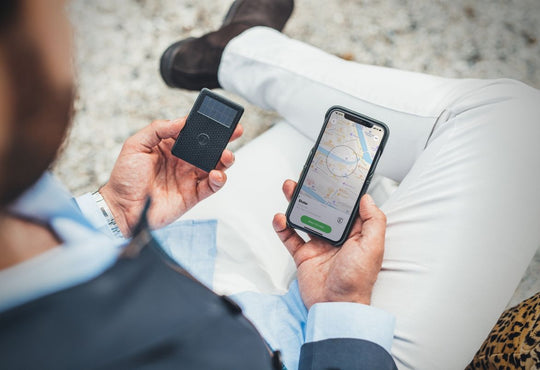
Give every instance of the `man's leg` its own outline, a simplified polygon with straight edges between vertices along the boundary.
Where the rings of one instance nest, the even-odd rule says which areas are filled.
[[[251,29],[231,41],[227,46],[221,60],[218,77],[224,89],[237,93],[258,106],[276,111],[308,138],[315,140],[322,125],[325,112],[333,105],[339,104],[380,120],[390,125],[390,140],[378,167],[378,172],[400,182],[423,151],[437,119],[444,120],[443,112],[447,105],[460,97],[463,92],[487,83],[480,80],[456,80],[374,66],[363,65],[345,61],[304,43],[290,39],[278,32],[261,27]]]
[[[540,192],[536,190],[540,157],[534,150],[539,133],[538,124],[540,94],[536,90],[514,81],[453,80],[345,62],[304,44],[291,40],[272,30],[257,28],[244,32],[227,46],[220,65],[219,78],[222,86],[263,107],[277,110],[284,118],[309,138],[314,139],[321,126],[324,113],[330,105],[340,104],[386,122],[390,128],[390,139],[379,168],[380,172],[402,182],[400,186],[383,207],[388,219],[385,260],[374,293],[373,304],[397,315],[397,325],[393,353],[401,368],[429,369],[438,368],[463,368],[470,360],[506,305],[540,242]],[[270,173],[252,179],[254,191],[266,188],[260,184],[278,175]],[[285,162],[279,155],[284,143],[277,141],[274,150],[266,148],[268,157]],[[259,242],[254,234],[253,243]]]

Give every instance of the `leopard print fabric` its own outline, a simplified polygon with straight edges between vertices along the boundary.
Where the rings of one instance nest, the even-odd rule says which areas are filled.
[[[540,292],[524,301],[518,305],[507,310],[502,314],[497,323],[469,365],[465,370],[480,369],[502,369],[506,370],[517,369],[540,369]]]

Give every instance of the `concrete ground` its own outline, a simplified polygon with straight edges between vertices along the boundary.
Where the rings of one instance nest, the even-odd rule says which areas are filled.
[[[129,136],[155,119],[180,117],[188,113],[197,93],[168,89],[158,75],[158,60],[163,50],[172,42],[184,37],[201,35],[218,27],[231,1],[217,0],[73,0],[69,8],[75,31],[79,97],[76,103],[77,114],[67,147],[54,170],[75,194],[93,190],[106,181],[123,142]],[[472,77],[487,78],[506,77],[515,78],[540,88],[540,2],[536,0],[455,0],[451,1],[373,0],[297,0],[295,12],[285,30],[288,35],[350,60],[452,77]],[[237,148],[270,127],[278,117],[273,113],[264,111],[241,101],[247,109],[243,119],[246,135],[232,147]],[[540,290],[540,251],[527,272],[511,303],[516,303]]]

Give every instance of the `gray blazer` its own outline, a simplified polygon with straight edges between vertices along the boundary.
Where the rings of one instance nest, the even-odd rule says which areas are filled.
[[[242,314],[242,309],[226,296],[218,296],[197,281],[165,254],[151,235],[143,216],[132,241],[116,264],[93,280],[29,302],[0,314],[0,367],[7,369],[139,369],[252,370],[283,369],[278,352],[272,352],[255,328]],[[382,347],[367,341],[352,339],[333,339],[304,344],[301,350],[299,369],[397,369],[393,359]]]

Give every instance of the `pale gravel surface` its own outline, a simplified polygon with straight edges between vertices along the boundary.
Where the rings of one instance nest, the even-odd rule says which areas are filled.
[[[217,27],[231,1],[215,0],[73,0],[69,9],[76,33],[79,98],[76,104],[77,113],[69,144],[54,170],[77,195],[95,189],[106,181],[123,141],[130,135],[154,119],[180,117],[188,112],[197,94],[168,88],[162,82],[158,73],[158,61],[162,51],[172,42],[184,37],[201,35]],[[444,1],[372,0],[358,1],[336,0],[299,0],[285,33],[295,38],[312,44],[332,53],[364,63],[375,64],[451,77],[515,78],[540,88],[540,0],[464,0]],[[247,107],[243,122],[247,132],[235,148],[267,129],[278,118],[272,113],[263,111],[239,100]],[[516,302],[540,289],[540,252],[536,257],[512,302]]]

